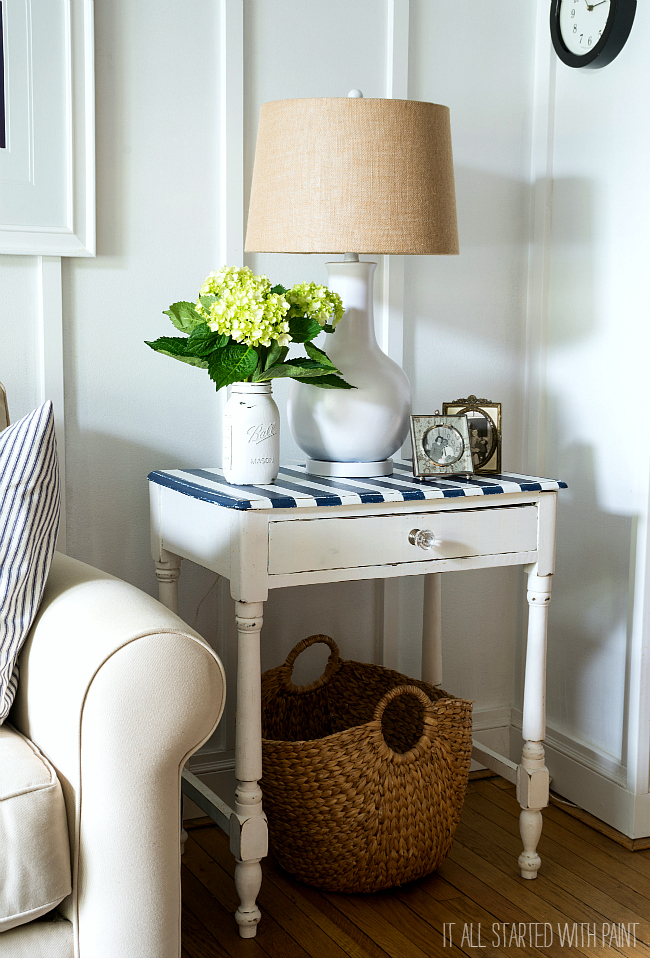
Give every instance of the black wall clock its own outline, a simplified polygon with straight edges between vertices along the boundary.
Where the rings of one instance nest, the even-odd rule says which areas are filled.
[[[636,10],[636,0],[552,0],[550,18],[551,36],[556,53],[563,62],[571,67],[599,68],[611,62],[625,45],[631,30]]]

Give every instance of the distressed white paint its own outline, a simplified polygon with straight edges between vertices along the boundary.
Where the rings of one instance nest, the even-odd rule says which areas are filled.
[[[261,681],[261,633],[264,603],[273,589],[286,587],[288,574],[317,583],[399,575],[425,575],[444,570],[449,558],[462,557],[462,569],[526,563],[530,611],[526,649],[526,671],[523,707],[523,751],[516,775],[523,852],[519,857],[522,878],[534,879],[542,861],[536,851],[542,828],[541,809],[548,804],[549,774],[544,764],[546,628],[553,564],[555,509],[543,505],[557,498],[557,492],[507,493],[508,506],[503,507],[499,497],[487,496],[479,503],[471,499],[437,500],[418,503],[422,512],[415,512],[413,502],[403,501],[295,509],[232,510],[166,487],[152,489],[152,554],[159,572],[161,600],[176,608],[177,557],[196,558],[208,525],[223,544],[220,554],[206,557],[213,570],[229,568],[238,634],[237,647],[235,774],[237,783],[230,825],[230,847],[236,858],[235,883],[241,902],[235,915],[242,937],[254,937],[261,914],[255,901],[263,879],[259,860],[266,854],[267,832],[259,783],[262,773]],[[423,628],[424,639],[431,639],[433,648],[423,650],[426,676],[432,679],[430,664],[439,658],[439,594],[432,624]],[[483,762],[510,777],[515,765],[477,742],[476,755]],[[424,560],[416,538],[408,531],[415,526],[434,531],[433,559]],[[216,801],[215,821],[223,826],[223,801]],[[429,595],[439,591],[428,582]],[[175,556],[168,554],[172,542]],[[192,509],[194,521],[187,521]]]

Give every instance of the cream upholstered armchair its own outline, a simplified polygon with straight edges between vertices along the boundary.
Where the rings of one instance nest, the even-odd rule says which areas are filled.
[[[0,865],[0,947],[0,958],[178,958],[180,951],[180,777],[185,760],[213,733],[223,710],[225,687],[223,670],[217,655],[196,633],[154,599],[122,581],[56,552],[39,611],[20,655],[18,691],[7,723],[0,725]],[[0,390],[0,430],[7,424],[4,392]]]

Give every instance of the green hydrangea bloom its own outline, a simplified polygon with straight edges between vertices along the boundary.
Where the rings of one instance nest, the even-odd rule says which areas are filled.
[[[299,316],[308,316],[316,320],[322,327],[331,321],[331,325],[335,327],[342,318],[344,311],[340,296],[325,286],[305,282],[295,285],[285,293],[285,297],[290,305],[288,318]]]
[[[208,325],[212,330],[228,335],[234,340],[254,347],[260,345],[267,347],[275,340],[282,346],[288,346],[291,341],[287,314],[291,305],[283,295],[271,292],[271,283],[265,275],[254,275],[248,267],[224,267],[218,271],[210,274],[199,289],[199,296],[196,306],[197,312],[205,318]],[[213,295],[217,298],[207,305],[200,298]]]

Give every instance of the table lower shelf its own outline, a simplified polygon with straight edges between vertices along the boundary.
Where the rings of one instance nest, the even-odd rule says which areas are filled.
[[[231,817],[235,814],[232,808],[194,774],[187,769],[183,769],[181,781],[181,789],[184,795],[188,798],[220,827],[224,832],[229,833],[231,828]],[[516,785],[518,764],[499,754],[473,739],[472,758]]]

